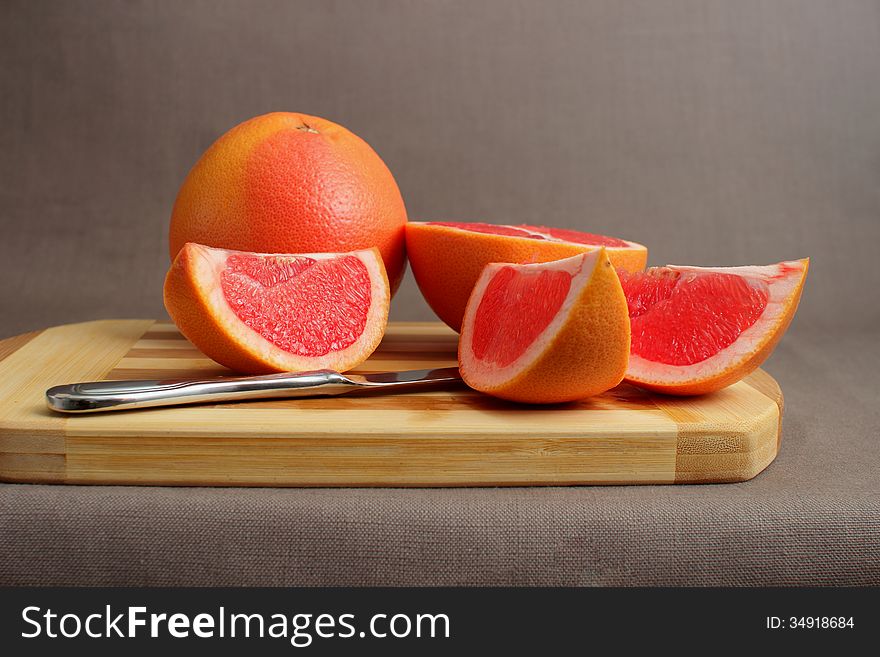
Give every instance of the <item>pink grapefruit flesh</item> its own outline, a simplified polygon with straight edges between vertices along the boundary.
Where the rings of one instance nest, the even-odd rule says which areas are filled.
[[[655,268],[639,273],[621,273],[621,280],[628,304],[632,332],[631,355],[626,380],[643,387],[670,394],[694,395],[708,393],[736,382],[754,370],[767,358],[794,316],[806,276],[808,264],[807,259],[764,266],[713,268],[671,266]]]
[[[501,268],[497,275],[491,279],[484,292],[477,310],[473,340],[473,350],[475,358],[502,367],[509,365],[522,355],[525,351],[549,325],[566,299],[571,286],[572,274],[564,270],[543,269],[538,271],[517,270],[510,266]]]
[[[305,357],[321,356],[347,348],[362,334],[369,314],[371,281],[366,265],[358,257],[347,255],[333,259],[317,260],[308,256],[268,257],[240,253],[229,256],[221,276],[221,285],[226,301],[237,317],[261,336],[282,350]]]

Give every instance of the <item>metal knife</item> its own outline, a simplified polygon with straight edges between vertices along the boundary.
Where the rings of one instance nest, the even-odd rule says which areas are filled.
[[[458,383],[462,380],[456,367],[367,374],[344,374],[330,370],[251,376],[190,379],[106,381],[79,383],[56,386],[46,390],[46,400],[50,409],[67,413],[84,413],[197,403],[342,395],[360,391],[382,390],[392,392],[400,392]]]

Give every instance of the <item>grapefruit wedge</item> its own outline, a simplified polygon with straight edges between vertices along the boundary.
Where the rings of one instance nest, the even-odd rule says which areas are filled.
[[[530,225],[510,226],[481,223],[409,222],[406,227],[407,252],[416,281],[426,301],[439,318],[456,331],[460,331],[465,310],[471,292],[484,267],[490,263],[542,263],[569,257],[604,246],[608,257],[619,271],[642,271],[647,261],[647,249],[642,245],[616,238],[569,230]]]
[[[526,403],[555,403],[573,401],[604,392],[620,383],[626,370],[630,341],[630,328],[625,295],[604,247],[589,252],[553,262],[521,265],[494,263],[487,266],[479,278],[467,305],[459,343],[459,368],[464,381],[472,388],[500,398]]]
[[[223,365],[242,373],[261,373],[326,369],[345,371],[362,363],[377,347],[384,333],[390,301],[389,284],[380,253],[376,248],[339,254],[263,254],[218,249],[188,242],[178,253],[167,275],[164,290],[165,305],[171,317],[185,337],[208,356]]]
[[[621,280],[628,302],[632,333],[631,355],[626,377],[628,381],[641,387],[668,394],[691,395],[709,393],[734,383],[753,371],[769,356],[793,318],[801,295],[810,260],[804,259],[765,266],[710,268],[671,265],[633,274],[621,274]]]

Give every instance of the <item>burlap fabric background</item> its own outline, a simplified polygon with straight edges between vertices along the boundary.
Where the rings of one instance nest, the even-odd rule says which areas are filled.
[[[55,324],[102,317],[162,317],[161,283],[167,264],[166,223],[178,184],[203,149],[230,126],[255,114],[281,109],[311,112],[339,121],[370,141],[395,172],[412,218],[555,224],[630,237],[650,245],[652,263],[743,264],[812,256],[812,267],[801,310],[784,342],[766,365],[787,395],[783,449],[775,464],[752,482],[725,486],[419,490],[329,490],[104,488],[0,485],[0,584],[879,584],[880,578],[878,275],[875,257],[880,233],[880,4],[868,1],[690,2],[8,2],[0,10],[0,337]],[[430,318],[410,276],[393,303],[395,319]]]

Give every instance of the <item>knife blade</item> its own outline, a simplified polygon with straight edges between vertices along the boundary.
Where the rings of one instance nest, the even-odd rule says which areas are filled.
[[[191,379],[101,381],[59,385],[46,390],[46,401],[49,408],[55,411],[67,413],[86,413],[199,403],[343,395],[351,393],[373,391],[406,392],[440,386],[460,384],[462,380],[456,367],[362,374],[345,374],[330,370],[250,376]]]

